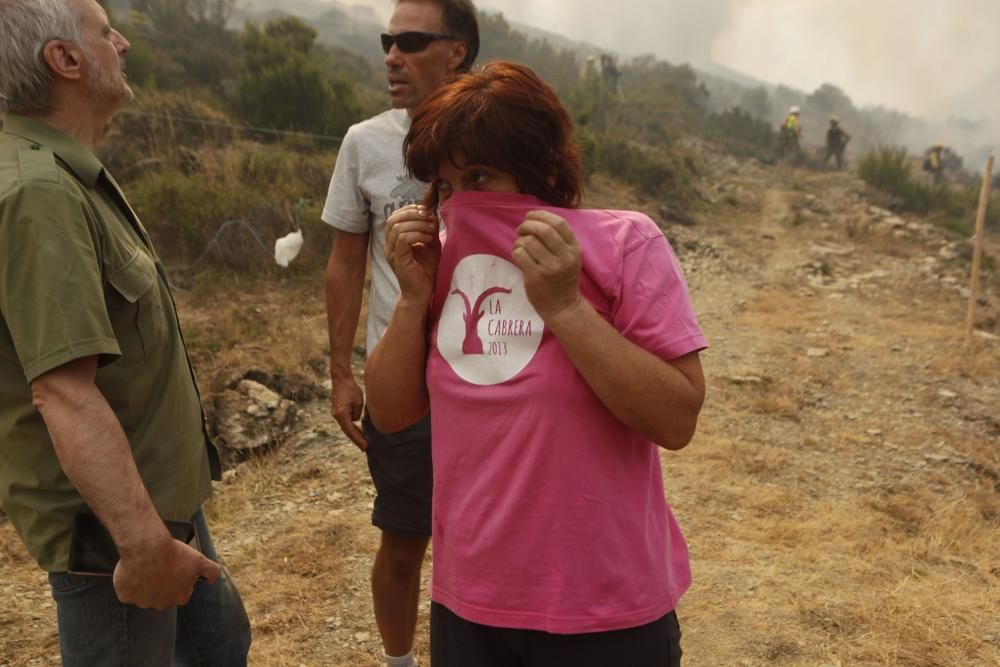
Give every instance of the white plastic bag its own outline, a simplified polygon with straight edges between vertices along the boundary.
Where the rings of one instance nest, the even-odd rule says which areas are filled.
[[[304,239],[302,232],[299,230],[280,238],[275,241],[275,261],[279,266],[287,268],[290,262],[295,259],[302,247]]]

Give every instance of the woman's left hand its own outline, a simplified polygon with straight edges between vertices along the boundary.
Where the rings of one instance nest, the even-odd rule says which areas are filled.
[[[579,275],[582,263],[580,247],[569,225],[563,218],[547,211],[531,211],[517,229],[518,237],[514,244],[512,255],[513,261],[524,274],[525,289],[529,301],[541,317],[546,320],[574,307],[583,300],[579,290]]]

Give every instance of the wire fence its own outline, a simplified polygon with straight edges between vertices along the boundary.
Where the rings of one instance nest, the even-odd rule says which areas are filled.
[[[345,137],[312,133],[251,126],[243,124],[236,124],[180,114],[168,114],[147,112],[135,109],[123,109],[118,113],[165,121],[169,123],[181,123],[198,125],[204,127],[213,127],[230,129],[249,134],[262,134],[283,137],[307,139],[328,142],[339,146]]]
[[[246,231],[256,243],[269,257],[272,253],[272,248],[262,240],[256,229],[250,224],[242,220],[235,219],[225,221],[221,224],[198,257],[187,265],[164,267],[167,273],[191,271],[196,268],[208,258],[212,250],[216,248],[222,241],[223,233],[228,229],[234,227]],[[313,200],[306,198],[301,198],[295,202],[293,212],[293,230],[299,232],[302,230],[301,217],[303,207]],[[181,292],[188,291],[168,280],[168,286],[173,291]]]

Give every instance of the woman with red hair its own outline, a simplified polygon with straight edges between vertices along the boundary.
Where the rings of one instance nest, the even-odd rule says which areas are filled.
[[[386,251],[402,292],[385,335],[370,356],[366,372],[369,416],[384,433],[400,430],[433,409],[432,445],[434,469],[431,646],[434,667],[532,665],[680,665],[680,632],[674,608],[691,581],[686,544],[664,496],[659,449],[679,450],[692,439],[705,392],[698,352],[706,346],[678,263],[658,227],[646,216],[636,212],[577,209],[581,198],[580,153],[571,141],[572,122],[553,91],[526,67],[498,61],[445,85],[416,111],[405,145],[407,168],[431,186],[423,205],[398,210],[388,221]]]

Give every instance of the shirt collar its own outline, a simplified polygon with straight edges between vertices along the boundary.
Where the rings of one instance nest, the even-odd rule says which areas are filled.
[[[74,139],[60,130],[46,123],[15,114],[8,113],[4,120],[3,131],[48,148],[64,162],[74,173],[79,180],[89,188],[94,188],[104,167],[95,155]]]

